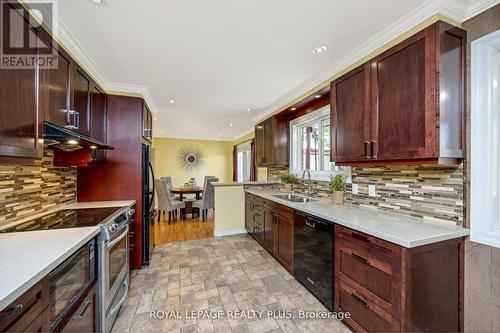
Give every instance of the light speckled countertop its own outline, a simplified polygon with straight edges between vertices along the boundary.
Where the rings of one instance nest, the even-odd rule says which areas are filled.
[[[96,226],[94,227],[89,227],[36,231],[0,234],[0,267],[2,267],[0,275],[0,311],[29,289],[50,272],[100,232],[100,228]]]
[[[277,198],[272,195],[277,194],[285,194],[281,192],[255,189],[246,189],[247,192],[284,205],[311,215],[351,228],[399,245],[408,248],[410,248],[465,236],[469,235],[469,229],[445,223],[425,220],[392,213],[381,212],[376,210],[361,208],[351,205],[335,205],[332,203],[324,200],[310,203],[296,203]]]
[[[275,184],[274,182],[262,181],[249,181],[237,182],[234,181],[230,182],[214,182],[213,185],[216,186],[236,186],[255,185],[270,185]]]

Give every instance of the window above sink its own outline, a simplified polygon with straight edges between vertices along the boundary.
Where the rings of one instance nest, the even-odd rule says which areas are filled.
[[[335,163],[330,162],[331,137],[330,128],[330,108],[329,105],[315,111],[295,119],[290,122],[290,172],[300,177],[305,169],[310,169],[312,180],[328,181],[330,177],[340,173],[346,175],[350,180],[351,172],[351,168],[343,166],[335,166]]]

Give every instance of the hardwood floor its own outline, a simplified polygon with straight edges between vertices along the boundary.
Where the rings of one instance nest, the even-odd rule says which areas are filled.
[[[170,225],[168,223],[168,214],[162,215],[160,224],[158,221],[158,217],[155,218],[154,228],[155,238],[155,244],[157,245],[167,243],[199,239],[209,238],[213,237],[214,227],[214,214],[212,210],[208,215],[208,217],[204,223],[201,218],[189,218],[185,220],[181,220],[179,216],[173,219]]]

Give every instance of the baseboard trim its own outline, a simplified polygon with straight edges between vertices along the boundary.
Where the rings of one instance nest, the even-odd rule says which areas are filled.
[[[214,233],[214,237],[221,237],[235,235],[243,234],[247,233],[247,232],[245,228],[240,228],[242,229],[235,229],[219,231],[215,231]]]

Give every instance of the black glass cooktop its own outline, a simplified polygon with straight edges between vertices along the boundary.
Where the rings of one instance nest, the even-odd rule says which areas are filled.
[[[41,230],[71,228],[80,227],[95,226],[101,223],[121,208],[119,207],[109,207],[105,208],[75,209],[66,209],[57,211],[32,220],[27,221],[12,227],[0,231],[4,233],[9,232],[34,231]]]

